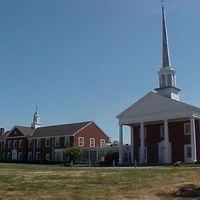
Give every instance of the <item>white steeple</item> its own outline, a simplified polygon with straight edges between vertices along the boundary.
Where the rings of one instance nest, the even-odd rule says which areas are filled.
[[[40,116],[38,110],[38,106],[36,106],[36,110],[33,116],[33,121],[31,125],[31,127],[35,129],[39,127],[41,127]]]
[[[162,67],[159,71],[158,73],[159,77],[159,88],[154,89],[156,90],[158,94],[168,97],[172,99],[179,100],[179,95],[180,89],[176,87],[176,72],[171,66],[169,49],[168,40],[167,29],[165,16],[165,12],[163,4],[162,5]]]

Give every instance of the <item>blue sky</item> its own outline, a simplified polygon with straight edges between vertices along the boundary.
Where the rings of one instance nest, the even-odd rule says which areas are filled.
[[[148,92],[157,87],[158,83],[157,72],[161,65],[161,31],[160,0],[154,0],[63,0],[32,0],[0,0],[0,7],[0,88],[1,95],[0,116],[0,126],[9,129],[15,124],[29,126],[32,120],[32,116],[38,104],[43,126],[49,125],[91,120],[95,121],[113,140],[118,138],[118,122],[115,116]],[[200,28],[199,24],[200,14],[200,0],[169,0],[165,2],[172,65],[177,70],[177,86],[182,89],[181,100],[200,107],[200,95],[198,91],[200,68]],[[125,142],[128,142],[129,136],[126,129]]]

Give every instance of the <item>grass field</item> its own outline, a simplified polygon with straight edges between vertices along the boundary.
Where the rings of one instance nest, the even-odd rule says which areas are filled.
[[[105,200],[142,199],[200,199],[200,167],[166,167],[144,168],[75,168],[61,167],[57,166],[12,164],[0,164],[0,199],[48,199],[87,200]]]

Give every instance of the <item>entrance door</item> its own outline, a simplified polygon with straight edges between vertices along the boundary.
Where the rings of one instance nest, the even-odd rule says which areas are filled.
[[[159,159],[158,159],[160,164],[166,163],[165,162],[165,149],[164,140],[162,140],[158,145]],[[171,164],[171,143],[169,143],[169,161]]]
[[[191,145],[184,145],[184,159],[185,163],[191,163],[192,161],[192,149]]]
[[[12,160],[17,160],[17,152],[14,148],[12,151]]]

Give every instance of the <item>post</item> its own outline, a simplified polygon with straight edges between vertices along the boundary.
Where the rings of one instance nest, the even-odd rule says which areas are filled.
[[[119,164],[122,164],[123,162],[122,148],[123,144],[123,127],[120,123],[119,128]]]
[[[133,126],[134,125],[130,126],[131,131],[130,135],[131,133],[131,138],[130,136],[131,140],[131,164],[134,164],[134,131]]]
[[[192,157],[192,162],[193,162],[197,161],[196,146],[196,138],[195,125],[195,121],[194,117],[191,117],[190,120],[190,124],[191,132],[190,137],[191,135],[191,143]]]
[[[143,164],[144,162],[144,157],[145,159],[144,152],[145,154],[144,150],[145,152],[144,148],[145,144],[143,143],[145,142],[144,139],[144,124],[142,121],[140,124],[140,133],[141,135],[140,140],[141,144],[140,149],[141,150],[140,153],[140,164]]]
[[[164,120],[164,144],[165,150],[164,148],[165,153],[164,151],[165,155],[164,153],[165,157],[165,163],[169,163],[170,162],[169,159],[169,136],[168,125],[168,121],[166,120]]]

